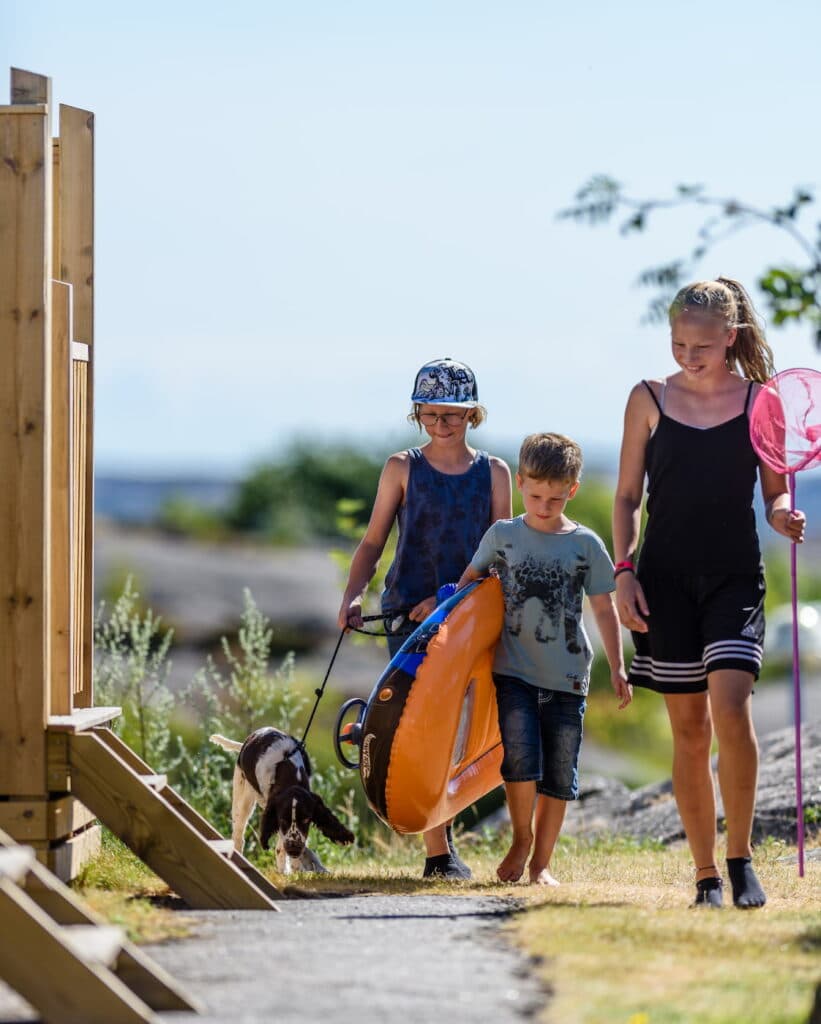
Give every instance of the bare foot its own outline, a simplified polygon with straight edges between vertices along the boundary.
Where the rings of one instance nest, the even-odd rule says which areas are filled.
[[[560,882],[551,874],[547,867],[540,869],[531,864],[529,869],[530,883],[533,884],[547,886],[559,886]]]
[[[500,864],[497,869],[497,877],[504,882],[517,882],[523,874],[532,841],[532,837],[525,840],[514,840],[507,854]]]

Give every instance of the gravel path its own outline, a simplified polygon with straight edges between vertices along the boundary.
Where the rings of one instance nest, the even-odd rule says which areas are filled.
[[[196,921],[197,934],[187,939],[144,948],[206,1007],[204,1015],[165,1014],[162,1020],[175,1024],[307,1024],[328,1020],[348,1020],[366,1024],[402,1019],[422,1024],[436,1020],[455,1022],[519,1022],[540,1012],[548,999],[528,960],[505,939],[500,928],[517,906],[515,901],[489,897],[377,895],[281,901],[279,914],[256,912],[185,912]]]

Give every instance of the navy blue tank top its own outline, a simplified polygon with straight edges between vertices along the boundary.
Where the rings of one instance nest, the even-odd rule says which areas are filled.
[[[761,559],[753,507],[753,498],[759,459],[751,444],[747,414],[752,390],[751,382],[743,413],[709,429],[690,426],[666,416],[649,384],[645,383],[661,413],[657,427],[646,446],[646,469],[648,478],[647,523],[639,561],[639,569],[702,575],[758,572]]]
[[[442,584],[458,581],[478,547],[481,539],[491,523],[491,472],[488,452],[478,451],[468,472],[454,475],[440,472],[430,465],[419,448],[408,450],[410,461],[405,500],[397,513],[399,533],[394,560],[386,576],[382,605],[385,612],[407,609],[434,595]]]

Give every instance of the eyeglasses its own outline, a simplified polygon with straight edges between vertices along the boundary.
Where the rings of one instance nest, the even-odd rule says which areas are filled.
[[[444,425],[451,427],[457,427],[464,421],[470,410],[467,409],[460,413],[456,412],[439,413],[427,412],[418,414],[419,420],[425,426],[432,427],[436,425],[437,421],[441,420]]]

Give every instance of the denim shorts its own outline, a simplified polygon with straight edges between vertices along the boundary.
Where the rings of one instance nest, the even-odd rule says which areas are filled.
[[[578,799],[578,763],[582,737],[586,699],[578,694],[536,687],[517,678],[494,673],[499,720],[504,752],[501,773],[506,782],[536,781],[536,792],[562,800]]]

